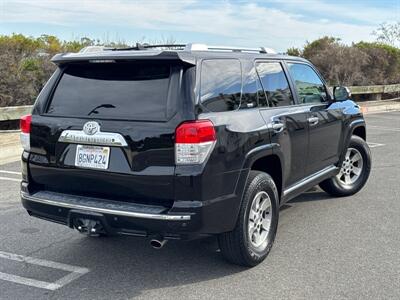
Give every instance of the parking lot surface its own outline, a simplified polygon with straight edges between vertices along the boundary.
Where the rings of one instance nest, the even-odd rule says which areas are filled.
[[[160,250],[153,250],[146,239],[126,237],[88,238],[64,226],[29,217],[20,205],[19,192],[20,166],[19,162],[0,165],[0,299],[100,299],[163,298],[276,299],[400,299],[400,112],[366,115],[368,136],[373,158],[373,165],[370,180],[361,192],[351,197],[333,198],[316,188],[282,206],[276,242],[268,258],[260,265],[251,269],[231,265],[223,261],[214,238],[189,242],[170,242]]]

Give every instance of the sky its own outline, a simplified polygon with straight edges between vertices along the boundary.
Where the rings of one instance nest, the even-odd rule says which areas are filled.
[[[286,0],[244,1],[174,0],[170,1],[154,0],[141,1],[123,0],[0,0],[0,34],[20,33],[32,36],[39,36],[43,34],[55,35],[64,40],[78,39],[84,36],[105,41],[122,41],[128,44],[146,41],[160,41],[172,39],[179,43],[195,42],[216,45],[224,45],[250,47],[265,46],[282,52],[291,47],[301,47],[307,42],[326,35],[337,37],[346,43],[376,40],[372,33],[381,23],[400,21],[400,0],[363,1],[359,0],[348,1],[340,0],[333,1],[323,0]]]

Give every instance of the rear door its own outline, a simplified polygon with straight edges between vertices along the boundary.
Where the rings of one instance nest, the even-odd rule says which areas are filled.
[[[260,107],[260,111],[266,123],[272,129],[271,142],[278,144],[283,158],[284,187],[287,187],[302,179],[304,175],[306,161],[305,160],[308,143],[307,120],[307,111],[301,108],[296,107],[291,89],[283,68],[282,62],[276,61],[261,61],[256,63],[256,68],[262,84],[263,90],[263,94],[259,97]]]
[[[307,110],[307,119],[309,130],[309,140],[307,152],[307,162],[306,175],[310,175],[323,169],[337,162],[339,158],[339,148],[342,135],[342,128],[344,120],[344,115],[342,109],[333,109],[329,107],[328,98],[328,91],[323,81],[317,72],[309,65],[305,63],[292,62],[288,62],[287,66],[295,87],[299,104],[302,108]]]
[[[30,168],[31,176],[37,188],[113,199],[149,203],[156,202],[171,206],[173,199],[173,185],[175,165],[174,158],[174,134],[176,126],[184,120],[193,118],[191,109],[192,101],[191,95],[182,86],[190,83],[189,75],[193,70],[179,62],[163,61],[140,61],[142,62],[77,63],[64,66],[54,91],[47,101],[47,107],[38,115],[34,115],[32,122]]]

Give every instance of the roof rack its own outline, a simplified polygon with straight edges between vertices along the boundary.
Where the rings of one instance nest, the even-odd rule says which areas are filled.
[[[83,48],[78,52],[81,53],[90,53],[102,51],[107,50],[107,48],[103,46],[87,46]]]
[[[243,52],[252,52],[261,53],[276,54],[276,51],[270,48],[263,47],[253,48],[234,47],[226,46],[214,46],[210,45],[193,43],[185,44],[160,44],[156,45],[135,43],[137,44],[131,47],[121,48],[115,48],[100,46],[89,46],[81,49],[80,53],[86,53],[102,51],[119,51],[140,50],[153,49],[158,48],[171,49],[175,49],[187,51],[220,51]]]
[[[243,52],[252,52],[263,53],[276,54],[276,51],[270,48],[263,47],[253,48],[234,47],[228,46],[215,46],[203,44],[190,44],[192,43],[185,45],[185,50],[188,51],[222,51]]]
[[[184,44],[157,44],[159,45],[144,44],[136,43],[136,45],[131,47],[119,48],[107,48],[103,50],[117,51],[121,51],[138,50],[144,50],[154,48],[165,48],[170,49],[174,48],[184,49],[186,45]]]

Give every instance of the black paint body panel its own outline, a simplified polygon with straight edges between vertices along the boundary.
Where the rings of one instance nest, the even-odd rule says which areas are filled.
[[[302,192],[325,177],[306,185],[294,188],[303,179],[329,166],[340,166],[351,135],[355,128],[365,125],[360,109],[353,101],[329,102],[317,105],[305,104],[274,108],[258,107],[226,112],[206,112],[199,102],[199,72],[202,59],[230,57],[235,54],[241,62],[244,83],[248,74],[252,74],[256,59],[278,61],[284,65],[287,60],[297,60],[308,64],[305,60],[287,57],[224,53],[214,54],[200,52],[184,59],[194,65],[186,67],[182,71],[170,97],[175,99],[177,104],[167,122],[149,122],[130,120],[99,120],[94,118],[78,118],[46,115],[47,102],[62,71],[63,60],[59,60],[60,66],[39,95],[33,110],[30,153],[24,152],[22,157],[24,174],[21,189],[29,193],[45,190],[88,196],[94,196],[111,201],[115,200],[162,206],[170,213],[188,212],[194,216],[187,222],[168,222],[122,218],[116,223],[112,215],[102,216],[113,232],[140,232],[144,235],[162,234],[184,238],[215,234],[232,230],[235,225],[248,174],[252,166],[258,159],[269,156],[275,156],[281,164],[282,184],[280,188],[281,204]],[[76,145],[57,142],[61,132],[68,129],[80,130],[89,119],[94,119],[100,124],[102,132],[113,132],[121,134],[129,145],[125,147],[111,147],[110,164],[107,170],[93,170],[77,168],[74,164]],[[208,119],[212,121],[217,133],[217,142],[210,156],[203,165],[174,165],[174,135],[176,127],[185,120]],[[56,208],[23,200],[23,205],[32,215],[67,224],[69,211],[58,212]],[[283,128],[277,132],[270,126],[275,122],[283,122]],[[311,127],[307,121],[311,116],[319,119],[318,125]],[[294,99],[298,101],[293,85],[290,81]],[[290,193],[284,193],[287,188],[292,188]],[[329,176],[335,175],[334,170]]]

